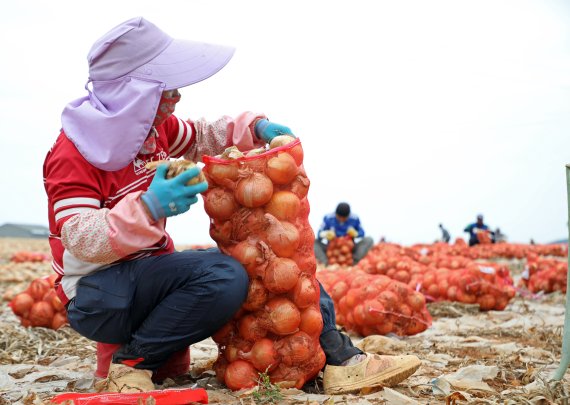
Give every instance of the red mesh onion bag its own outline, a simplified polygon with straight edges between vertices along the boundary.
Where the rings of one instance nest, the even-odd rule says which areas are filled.
[[[219,348],[218,360],[214,366],[218,379],[233,390],[256,386],[260,372],[267,372],[272,382],[284,387],[300,388],[320,371],[325,363],[325,355],[318,341],[323,325],[319,304],[320,291],[315,275],[314,234],[308,221],[309,207],[307,196],[310,183],[303,167],[303,148],[297,138],[293,143],[265,151],[252,151],[242,158],[241,153],[223,154],[226,158],[206,156],[204,171],[210,187],[204,195],[204,207],[210,218],[210,234],[222,252],[236,258],[248,272],[250,282],[247,299],[234,318],[213,336]]]
[[[353,239],[349,236],[344,236],[342,237],[338,237],[330,241],[327,250],[327,257],[329,265],[337,264],[341,266],[353,266],[353,255],[354,243]]]
[[[465,269],[452,270],[445,268],[441,268],[434,270],[428,270],[417,279],[417,288],[425,295],[428,302],[439,301],[452,301],[470,304],[478,304],[481,311],[494,310],[504,310],[508,303],[515,295],[515,289],[507,267],[490,263],[472,263]]]
[[[392,333],[402,336],[413,335],[425,331],[432,323],[432,319],[427,309],[424,296],[407,285],[383,275],[372,275],[361,271],[347,270],[334,271],[324,270],[318,273],[318,278],[333,300],[337,315],[337,323],[343,326],[348,330],[354,331],[363,336],[377,334],[384,335]]]

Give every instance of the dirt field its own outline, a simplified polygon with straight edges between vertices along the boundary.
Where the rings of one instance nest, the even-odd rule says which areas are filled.
[[[560,361],[565,298],[561,293],[544,296],[518,295],[504,311],[479,312],[477,306],[454,303],[429,304],[429,309],[434,319],[432,327],[420,334],[407,338],[376,336],[367,337],[351,336],[356,345],[367,351],[388,354],[417,354],[424,363],[416,374],[397,387],[362,396],[323,396],[319,379],[306,386],[304,390],[283,390],[279,403],[294,404],[464,404],[567,404],[570,397],[570,372],[561,383],[547,382]],[[95,345],[66,326],[57,331],[41,328],[23,328],[4,300],[0,310],[0,404],[47,404],[51,396],[66,391],[89,392],[94,391]],[[207,389],[210,403],[239,404],[269,403],[270,396],[263,391],[254,397],[252,389],[246,392],[232,392],[222,387],[213,376],[211,366],[217,355],[216,343],[209,339],[192,346],[192,371],[187,375],[167,382],[159,388],[199,386]],[[47,242],[31,240],[0,239],[0,289],[5,299],[23,290],[36,277],[51,274],[50,263],[12,263],[8,260],[13,252],[23,250],[49,253]],[[519,261],[511,263],[515,279],[523,266]]]

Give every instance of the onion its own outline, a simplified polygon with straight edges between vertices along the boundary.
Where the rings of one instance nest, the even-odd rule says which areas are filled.
[[[321,334],[323,327],[323,322],[322,315],[319,309],[314,306],[310,306],[303,310],[301,314],[301,319],[299,329],[304,332],[311,336],[318,336]]]
[[[263,257],[262,252],[258,249],[254,240],[249,239],[244,241],[240,242],[230,249],[232,257],[239,261],[245,268],[251,278],[254,278],[256,275],[256,269],[260,263],[264,261]]]
[[[301,199],[305,198],[307,196],[310,185],[309,179],[303,174],[300,174],[295,177],[291,183],[290,188],[291,186],[291,191],[295,194]]]
[[[264,327],[262,318],[254,316],[253,314],[249,314],[239,319],[238,324],[238,328],[240,336],[249,341],[253,342],[265,337],[267,333],[267,329]]]
[[[245,240],[248,236],[252,235],[256,236],[265,231],[268,225],[267,219],[264,217],[265,211],[261,208],[256,208],[252,209],[246,208],[241,208],[236,212],[232,218],[233,229],[232,234],[237,241]]]
[[[213,163],[209,165],[206,165],[205,170],[207,176],[216,184],[223,186],[228,186],[232,184],[231,182],[236,181],[238,177],[239,171],[237,163],[233,162],[228,164],[220,163]]]
[[[491,294],[486,294],[479,297],[478,296],[477,303],[479,304],[481,312],[482,311],[486,311],[494,309],[495,305],[496,305],[496,301],[495,297]]]
[[[310,380],[325,366],[326,360],[326,356],[322,348],[318,345],[316,355],[312,357],[309,363],[305,368],[306,372],[306,380]]]
[[[219,353],[218,357],[214,365],[214,370],[218,381],[225,384],[225,373],[228,363],[224,356],[220,353]]]
[[[230,218],[234,213],[238,207],[232,193],[222,188],[214,188],[209,190],[204,197],[204,208],[207,214],[212,218],[220,220],[225,220]]]
[[[56,313],[55,313],[54,317],[53,317],[51,325],[50,324],[51,329],[57,330],[58,329],[66,324],[67,324],[67,316],[60,312]]]
[[[212,335],[212,339],[217,343],[221,344],[225,344],[228,340],[232,338],[235,333],[235,329],[233,324],[232,322],[228,322],[216,332]]]
[[[269,324],[268,327],[270,331],[278,335],[287,335],[296,332],[300,324],[300,313],[295,304],[286,298],[280,297],[275,297],[268,302],[265,306],[265,312],[266,318]]]
[[[426,323],[420,321],[420,320],[412,318],[408,322],[406,326],[405,333],[408,337],[409,336],[420,333],[427,329],[427,327]]]
[[[294,388],[301,389],[307,380],[304,369],[294,367],[290,367],[282,363],[270,374],[270,381],[280,387],[285,389],[290,388]]]
[[[46,293],[51,288],[48,280],[41,278],[39,278],[32,281],[26,292],[28,292],[35,301],[40,301]]]
[[[263,283],[269,291],[275,294],[279,294],[284,293],[292,289],[296,285],[299,278],[300,271],[295,261],[285,258],[275,258],[270,263],[266,269],[263,279]]]
[[[284,364],[291,366],[297,366],[307,361],[315,353],[315,345],[313,340],[309,335],[304,332],[297,332],[292,335],[281,339],[275,344],[278,353],[281,357]]]
[[[225,358],[230,363],[240,358],[240,353],[246,351],[244,352],[248,352],[251,348],[251,343],[239,338],[234,340],[226,346],[223,350]]]
[[[30,320],[32,326],[37,326],[50,327],[51,325],[54,314],[54,310],[50,304],[44,301],[40,301],[33,304],[30,310],[28,319]]]
[[[55,282],[57,279],[58,275],[56,274],[51,274],[51,275],[46,278],[46,279],[49,283],[51,288],[54,288],[55,286]]]
[[[250,279],[247,298],[242,307],[250,311],[255,311],[261,309],[264,305],[267,300],[268,295],[267,291],[263,285],[263,282],[256,278],[251,280]]]
[[[34,303],[33,297],[29,294],[24,292],[16,295],[10,302],[10,306],[15,315],[27,317],[29,312],[31,308]]]
[[[269,225],[266,231],[266,238],[271,248],[276,255],[282,257],[291,257],[295,252],[300,242],[300,236],[296,227],[292,224],[284,221],[282,223],[269,213],[265,215],[269,222]]]
[[[219,244],[224,245],[230,242],[232,238],[232,225],[231,221],[225,221],[218,224],[218,221],[212,220],[209,232],[210,236],[213,240]]]
[[[252,364],[244,360],[237,360],[227,365],[224,375],[224,379],[226,386],[232,390],[239,390],[245,388],[252,388],[257,384],[258,372]]]
[[[371,299],[363,302],[363,307],[365,314],[365,320],[364,324],[369,326],[373,326],[382,323],[386,320],[387,311],[384,306],[381,302],[375,299]]]
[[[273,184],[268,177],[260,173],[255,172],[247,175],[239,181],[235,190],[235,196],[238,202],[245,207],[252,208],[260,207],[266,204],[271,198],[273,194]]]
[[[42,300],[49,303],[52,307],[53,307],[54,311],[59,312],[64,310],[65,308],[63,304],[57,295],[57,294],[54,289],[50,289],[44,296]]]
[[[292,155],[295,161],[298,166],[302,165],[304,157],[303,147],[299,144],[290,149],[288,152]]]
[[[335,283],[332,289],[330,294],[333,299],[333,300],[337,301],[346,294],[349,288],[348,284],[344,281],[340,281],[336,283]]]
[[[273,149],[279,147],[284,146],[296,140],[296,138],[292,136],[288,135],[281,135],[274,137],[271,141],[268,148]]]
[[[292,295],[293,302],[300,308],[305,308],[311,305],[319,302],[320,296],[320,289],[317,280],[314,278],[303,274],[298,280],[293,290]]]
[[[251,362],[256,369],[262,372],[269,372],[277,368],[281,360],[272,340],[266,338],[262,338],[255,343],[250,351],[246,353],[241,353],[240,357]]]
[[[297,218],[300,207],[300,200],[294,193],[287,191],[279,191],[274,193],[271,199],[265,208],[266,212],[281,220],[292,220]]]
[[[266,170],[268,176],[274,183],[282,185],[288,184],[296,177],[298,170],[295,160],[291,155],[285,152],[282,152],[268,160]]]
[[[411,308],[415,311],[421,311],[425,306],[426,301],[425,300],[425,296],[419,292],[415,291],[413,291],[408,295],[407,300],[407,301]]]

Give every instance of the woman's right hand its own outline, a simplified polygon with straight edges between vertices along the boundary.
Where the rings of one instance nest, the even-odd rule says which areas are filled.
[[[199,175],[200,171],[199,167],[194,167],[187,170],[172,179],[167,179],[166,176],[169,165],[165,164],[159,166],[151,183],[148,190],[140,197],[154,220],[158,220],[162,218],[178,215],[189,210],[191,206],[197,202],[196,194],[207,191],[208,185],[206,181],[191,185],[186,185],[191,179]]]

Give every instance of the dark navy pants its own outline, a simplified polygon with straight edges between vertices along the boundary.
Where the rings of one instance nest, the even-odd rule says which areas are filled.
[[[75,297],[68,306],[68,317],[71,327],[84,336],[97,342],[118,344],[122,345],[112,358],[115,363],[127,361],[135,367],[154,370],[167,361],[171,354],[209,337],[226,324],[239,309],[248,294],[248,276],[239,262],[215,249],[203,250],[191,250],[124,262],[80,279]],[[321,309],[324,325],[320,340],[327,357],[327,364],[337,365],[361,351],[352,345],[349,338],[336,330],[334,307],[331,299],[321,286]]]

